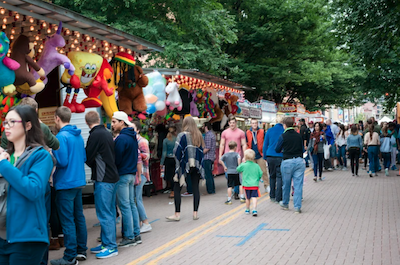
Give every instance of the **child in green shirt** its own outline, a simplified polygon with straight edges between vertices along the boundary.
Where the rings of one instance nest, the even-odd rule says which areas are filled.
[[[259,182],[261,178],[263,173],[261,169],[258,164],[254,162],[255,156],[255,152],[251,149],[247,149],[244,153],[245,162],[241,164],[237,168],[237,172],[243,172],[242,183],[243,189],[245,190],[246,198],[246,207],[245,214],[250,214],[250,200],[254,201],[253,202],[253,208],[252,215],[257,217],[257,199],[259,196]]]

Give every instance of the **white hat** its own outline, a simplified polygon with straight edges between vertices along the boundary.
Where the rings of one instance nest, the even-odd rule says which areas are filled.
[[[125,112],[121,111],[118,111],[113,113],[113,117],[111,117],[121,121],[125,121],[123,122],[128,126],[132,126],[132,124],[129,120],[128,116]]]

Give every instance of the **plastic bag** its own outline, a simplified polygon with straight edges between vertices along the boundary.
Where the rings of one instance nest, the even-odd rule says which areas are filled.
[[[324,153],[324,159],[326,160],[330,158],[330,145],[326,144],[325,143],[323,147]]]

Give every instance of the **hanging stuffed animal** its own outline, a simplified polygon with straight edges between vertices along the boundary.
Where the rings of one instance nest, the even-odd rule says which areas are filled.
[[[224,99],[225,97],[226,104],[223,109],[224,109],[224,113],[228,118],[232,111],[231,102],[231,94],[229,93],[225,93]]]
[[[0,32],[0,92],[2,92],[9,95],[14,93],[16,89],[14,85],[15,79],[15,72],[20,66],[20,64],[6,56],[8,52],[9,48],[10,41],[9,40],[4,32]]]
[[[176,114],[182,115],[186,115],[190,114],[190,109],[191,95],[189,92],[190,89],[188,85],[186,84],[181,84],[179,87],[179,95],[182,101],[182,109],[176,111]]]
[[[168,96],[165,103],[168,107],[169,105],[169,109],[172,110],[176,108],[178,111],[182,110],[182,100],[179,94],[178,87],[179,89],[179,85],[175,82],[170,82],[165,89],[165,91],[168,95]]]
[[[31,67],[37,72],[39,76],[45,78],[46,74],[43,68],[38,65],[33,59],[35,52],[34,47],[34,43],[30,41],[28,37],[24,35],[20,35],[13,44],[12,47],[11,59],[17,61],[21,66],[15,72],[15,76],[16,76],[14,84],[17,88],[17,91],[21,93],[28,94],[28,93],[33,94],[37,93],[43,90],[45,85],[42,81],[37,81],[34,76],[29,70],[29,67]],[[28,83],[29,87],[29,91],[18,90],[20,86],[26,83]]]
[[[201,89],[197,89],[196,96],[196,105],[199,113],[199,117],[204,117],[205,113],[204,93],[205,92]]]
[[[0,111],[1,121],[4,121],[6,115],[10,109],[11,108],[19,104],[20,102],[20,100],[16,95],[10,96],[3,93],[0,93]],[[2,122],[0,125],[1,129],[1,133],[4,129],[4,127],[2,127]]]
[[[238,101],[237,103],[238,97],[235,95],[231,95],[230,99],[231,105],[231,112],[233,115],[240,114],[241,112],[241,108],[239,112],[239,108]]]
[[[216,116],[214,109],[214,103],[211,99],[211,92],[208,92],[208,90],[205,94],[205,105],[206,111],[210,114],[211,118],[215,118]]]
[[[199,116],[199,112],[198,110],[195,102],[197,93],[196,90],[192,90],[194,91],[191,91],[192,101],[191,99],[190,106],[190,115],[194,117],[198,117]]]
[[[57,31],[54,35],[46,37],[46,41],[44,47],[43,52],[40,58],[36,63],[44,70],[47,75],[54,69],[60,65],[63,65],[65,69],[67,69],[69,74],[72,76],[75,72],[75,68],[70,59],[66,56],[58,52],[56,48],[61,48],[65,46],[66,43],[64,39],[61,34],[62,30],[62,22],[60,22]],[[18,87],[26,94],[31,95],[32,93],[29,88],[29,85],[26,83]],[[33,70],[33,74],[36,81],[40,83],[40,77],[38,73]],[[46,76],[42,83],[46,86],[48,80]]]
[[[108,82],[112,77],[113,71],[110,65],[107,60],[103,58],[102,65],[98,73],[90,86],[85,89],[84,91],[88,98],[83,99],[82,103],[86,108],[90,108],[94,107],[94,108],[103,106],[108,116],[111,118],[114,112],[118,111],[115,100],[115,88],[109,87]],[[103,91],[105,95],[99,99],[98,97],[100,96]],[[107,101],[114,101],[114,103],[107,103]],[[102,102],[105,101],[105,104]]]
[[[103,58],[99,55],[93,53],[85,52],[69,52],[68,57],[76,69],[72,77],[69,70],[65,70],[61,78],[62,83],[67,84],[67,94],[64,101],[63,105],[70,108],[71,112],[81,113],[85,111],[85,107],[82,103],[77,103],[77,98],[80,88],[85,89],[89,87],[92,83],[97,75],[101,67],[103,62]],[[69,100],[72,90],[74,87],[74,94],[70,104]]]
[[[131,115],[135,111],[139,113],[138,116],[139,119],[146,119],[145,112],[147,108],[146,101],[143,92],[143,87],[147,86],[149,81],[148,77],[143,72],[142,68],[135,64],[135,60],[133,56],[124,52],[119,52],[110,63],[113,69],[114,74],[114,78],[112,78],[110,85],[117,87],[118,95],[118,102],[119,110]]]

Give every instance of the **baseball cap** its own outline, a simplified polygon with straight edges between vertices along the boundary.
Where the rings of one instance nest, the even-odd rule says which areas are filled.
[[[118,112],[114,112],[112,118],[114,118],[121,121],[125,121],[123,122],[128,126],[132,126],[132,124],[129,120],[128,116],[125,112],[121,111],[116,111]]]
[[[314,122],[313,121],[309,121],[308,124],[314,124]]]

